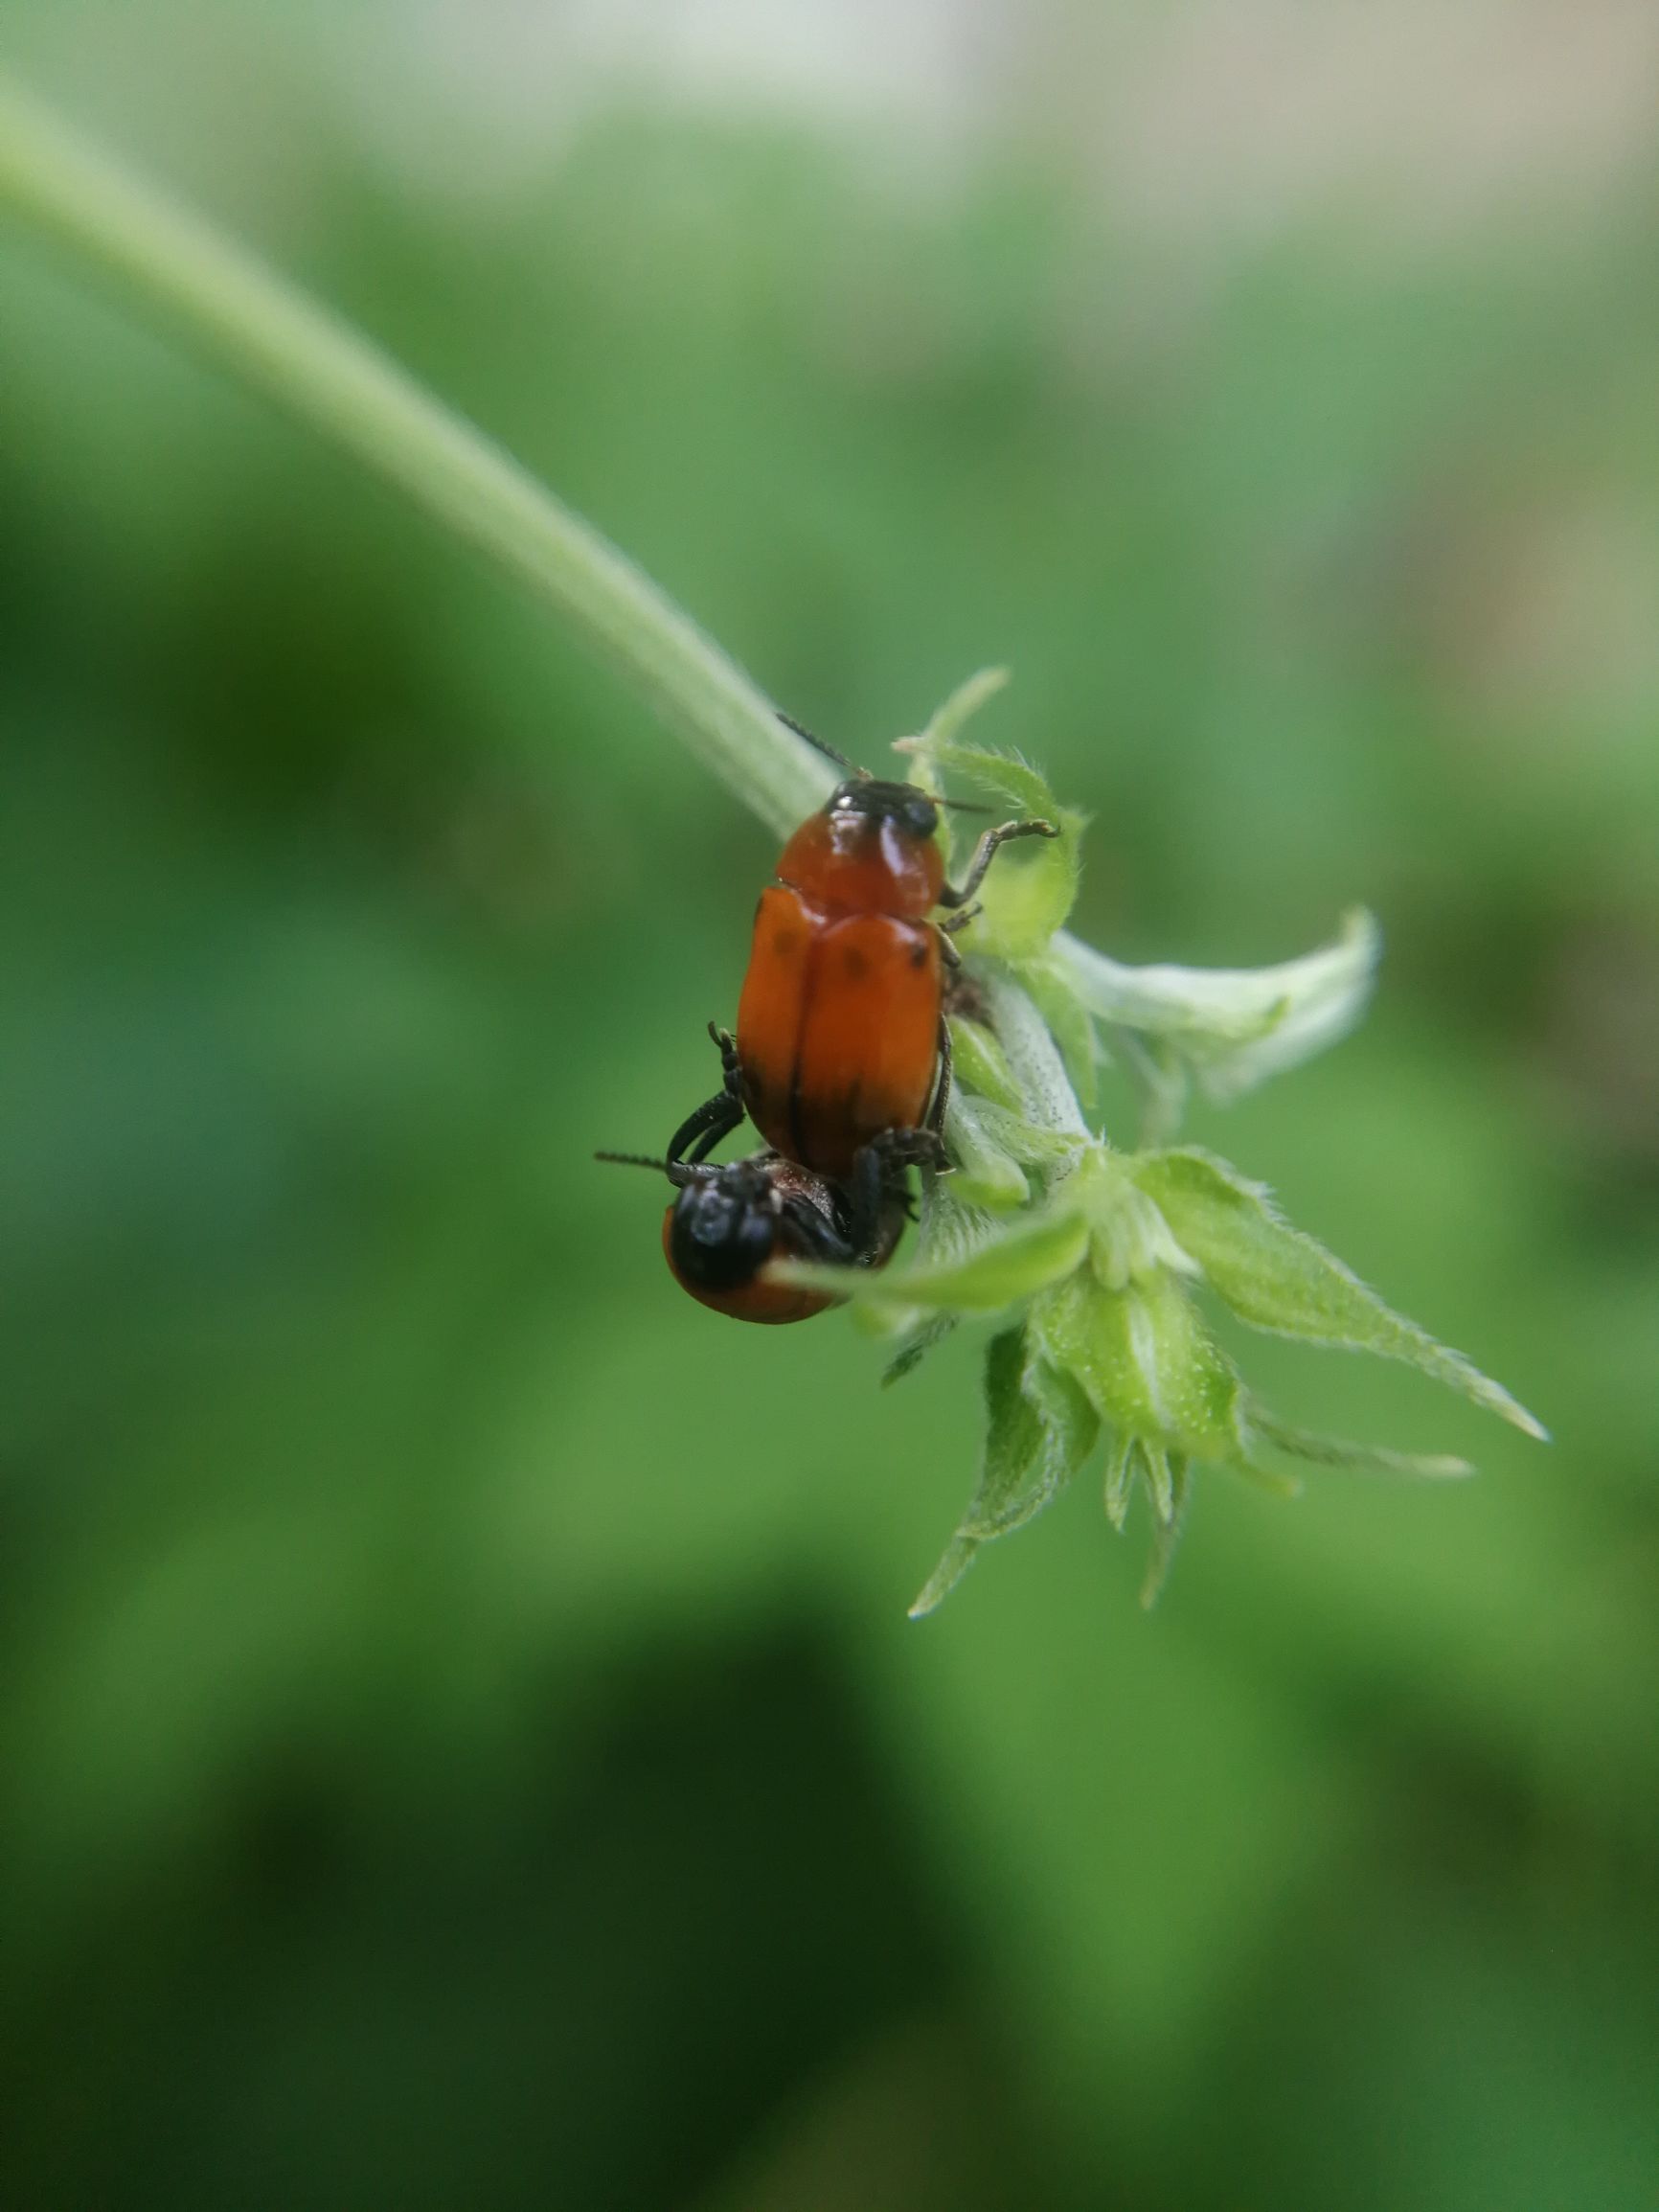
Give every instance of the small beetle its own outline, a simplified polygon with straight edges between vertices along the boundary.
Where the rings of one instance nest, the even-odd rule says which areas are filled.
[[[1001,845],[1017,838],[1058,834],[1046,820],[1015,820],[983,832],[961,887],[948,885],[936,837],[940,803],[915,785],[875,779],[792,722],[787,725],[851,771],[824,807],[791,835],[779,860],[776,881],[761,895],[724,1088],[682,1123],[669,1152],[699,1161],[747,1112],[763,1138],[781,1154],[833,1180],[849,1176],[862,1149],[888,1132],[938,1131],[943,1123],[949,1083],[948,1034],[943,1020],[944,967],[956,964],[948,934],[979,911],[970,902]],[[955,910],[946,922],[929,919],[940,906]]]
[[[737,1319],[776,1325],[808,1318],[835,1303],[832,1293],[771,1282],[766,1271],[775,1260],[793,1259],[847,1266],[881,1266],[892,1256],[907,1218],[901,1185],[878,1147],[861,1160],[852,1185],[846,1189],[769,1151],[721,1165],[605,1152],[598,1158],[660,1170],[677,1189],[662,1223],[663,1247],[670,1270],[686,1291],[704,1305]]]

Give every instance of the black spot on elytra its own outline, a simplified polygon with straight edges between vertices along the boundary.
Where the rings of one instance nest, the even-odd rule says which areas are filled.
[[[855,946],[850,946],[843,950],[842,963],[844,975],[850,980],[861,980],[867,975],[869,964],[867,956],[861,948]]]
[[[910,967],[919,969],[926,964],[928,947],[924,941],[918,939],[911,946],[909,957]]]

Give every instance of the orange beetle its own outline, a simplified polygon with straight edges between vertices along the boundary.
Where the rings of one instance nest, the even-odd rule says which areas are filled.
[[[758,908],[734,1042],[716,1031],[726,1060],[725,1087],[680,1125],[669,1153],[698,1161],[747,1113],[777,1152],[829,1178],[845,1178],[872,1141],[935,1131],[934,1146],[913,1145],[910,1158],[936,1157],[949,1083],[948,1035],[943,1021],[944,969],[956,960],[947,936],[978,911],[968,904],[1001,845],[1018,837],[1057,834],[1046,820],[1013,820],[983,833],[962,886],[947,884],[936,837],[940,803],[914,785],[878,780],[855,769],[790,837]],[[851,769],[841,756],[790,722],[809,741]],[[929,919],[941,905],[955,912],[943,923]]]
[[[839,1186],[771,1152],[721,1165],[602,1152],[602,1159],[660,1169],[676,1187],[676,1196],[665,1214],[661,1238],[670,1272],[693,1299],[730,1317],[773,1326],[808,1318],[836,1302],[832,1294],[769,1280],[770,1263],[784,1258],[875,1267],[884,1266],[897,1244],[907,1216],[901,1188],[877,1149],[861,1159],[850,1186]]]

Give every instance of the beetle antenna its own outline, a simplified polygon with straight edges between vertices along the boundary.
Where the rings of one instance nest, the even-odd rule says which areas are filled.
[[[604,1151],[599,1151],[593,1155],[596,1160],[610,1164],[631,1165],[665,1174],[674,1187],[682,1188],[706,1171],[691,1163],[667,1161],[661,1157]]]
[[[937,807],[957,811],[988,815],[994,811],[991,807],[943,796],[936,792],[928,792]],[[925,734],[894,740],[893,750],[906,754],[920,754],[926,751],[927,741]]]
[[[852,775],[862,780],[870,780],[870,771],[857,765],[845,755],[781,710],[774,710],[778,719],[815,749]]]

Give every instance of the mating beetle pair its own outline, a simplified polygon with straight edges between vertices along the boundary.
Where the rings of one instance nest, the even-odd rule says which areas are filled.
[[[1000,846],[1013,838],[1057,834],[1045,820],[1014,820],[984,832],[961,886],[947,884],[937,838],[939,803],[914,785],[875,779],[793,722],[788,725],[850,772],[824,806],[792,834],[760,901],[735,1038],[711,1027],[723,1061],[723,1087],[680,1125],[661,1161],[603,1153],[664,1170],[677,1190],[663,1225],[669,1267],[693,1298],[737,1318],[774,1324],[803,1319],[831,1304],[829,1294],[771,1282],[769,1263],[787,1258],[878,1267],[892,1255],[907,1217],[906,1170],[944,1163],[941,1134],[950,1088],[947,980],[959,964],[950,937],[979,911],[971,901]],[[714,1166],[706,1156],[747,1114],[770,1149],[742,1161]]]

